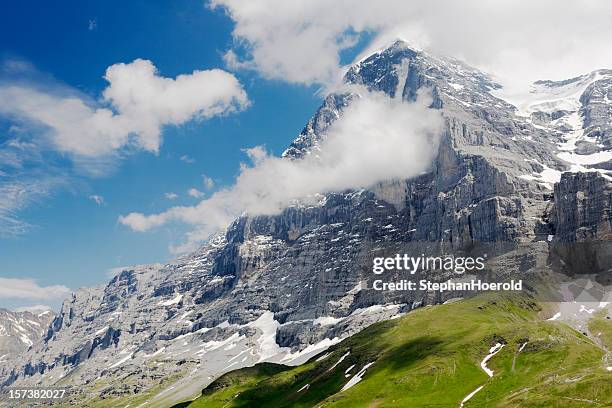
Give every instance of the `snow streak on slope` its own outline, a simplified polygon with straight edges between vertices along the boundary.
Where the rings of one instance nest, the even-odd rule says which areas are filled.
[[[483,370],[489,377],[493,377],[493,371],[487,367],[486,363],[502,349],[504,345],[500,343],[496,343],[493,347],[490,348],[489,353],[482,361],[480,365]],[[475,395],[485,387],[482,384],[469,394],[462,400],[460,404],[460,408],[463,408],[465,403],[471,399]]]

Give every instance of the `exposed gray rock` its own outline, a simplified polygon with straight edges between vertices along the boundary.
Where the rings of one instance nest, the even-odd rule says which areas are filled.
[[[366,189],[321,195],[318,204],[296,204],[273,216],[242,216],[199,250],[166,265],[148,265],[121,272],[107,285],[78,291],[64,303],[60,314],[53,322],[43,344],[35,345],[23,360],[12,360],[0,369],[5,384],[53,383],[67,376],[72,384],[92,383],[92,388],[81,388],[83,394],[96,393],[94,384],[103,372],[108,385],[104,395],[128,394],[154,388],[162,379],[173,375],[185,377],[165,393],[159,404],[187,398],[223,372],[262,361],[297,364],[330,345],[372,323],[422,305],[441,302],[466,294],[423,292],[381,292],[370,290],[372,257],[404,252],[434,254],[488,252],[490,268],[505,277],[549,271],[549,246],[582,241],[610,240],[610,181],[599,173],[564,174],[559,185],[543,176],[569,170],[570,166],[558,158],[558,145],[574,128],[563,122],[578,111],[555,110],[527,118],[516,115],[517,108],[491,94],[499,86],[486,75],[454,59],[433,56],[398,43],[367,58],[347,71],[345,81],[409,101],[414,99],[418,91],[426,87],[433,96],[432,108],[439,109],[446,121],[438,153],[428,172],[408,180],[389,180]],[[283,156],[296,161],[317,149],[328,128],[357,94],[330,94]],[[601,84],[596,84],[581,99],[585,128],[605,146],[607,135],[601,116],[610,114],[599,106]],[[450,276],[439,271],[427,272],[424,277],[448,280]],[[559,82],[541,82],[542,86],[555,87]],[[602,259],[602,249],[594,248],[597,259]],[[561,260],[570,252],[558,251]],[[569,85],[584,78],[566,80]],[[536,125],[534,118],[547,126]]]
[[[583,105],[582,110],[584,117],[584,126],[586,135],[594,138],[604,145],[606,149],[612,148],[612,122],[610,119],[612,116],[612,86],[612,70],[601,70],[596,72],[598,79],[588,86],[584,93],[580,96],[580,101]]]
[[[300,134],[283,153],[282,157],[295,158],[299,158],[306,154],[310,153],[318,145],[320,138],[324,133],[325,129],[336,119],[340,116],[342,109],[347,106],[350,101],[355,95],[345,93],[343,94],[332,94],[325,98],[322,105],[308,122]]]
[[[600,152],[602,150],[597,144],[589,142],[584,140],[581,140],[576,143],[576,146],[575,153],[581,155],[589,155],[591,154]]]
[[[555,240],[562,242],[577,242],[597,240],[606,241],[612,240],[612,184],[602,176],[594,171],[584,173],[563,173],[560,182],[555,185],[553,217],[552,221],[556,232]]]
[[[37,310],[16,312],[5,309],[0,309],[0,362],[4,361],[10,356],[15,356],[25,351],[34,344],[42,340],[55,314],[50,310]]]

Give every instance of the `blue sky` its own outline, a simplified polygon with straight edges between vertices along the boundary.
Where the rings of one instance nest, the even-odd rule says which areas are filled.
[[[179,126],[168,126],[163,129],[163,142],[158,155],[143,151],[132,153],[112,163],[111,168],[95,178],[71,169],[68,184],[50,190],[47,194],[24,207],[16,216],[31,226],[25,233],[0,237],[0,278],[34,278],[40,286],[60,284],[72,289],[105,281],[110,268],[138,263],[163,262],[173,257],[168,248],[181,240],[186,228],[177,224],[145,233],[134,232],[117,222],[118,215],[134,211],[155,212],[177,204],[192,204],[198,200],[186,194],[191,187],[211,195],[203,183],[203,174],[215,181],[214,189],[232,182],[246,156],[242,149],[263,144],[274,153],[280,153],[299,132],[321,100],[314,86],[290,85],[274,80],[266,80],[251,72],[237,72],[237,76],[247,93],[252,105],[242,112],[208,120],[195,120]],[[102,77],[107,67],[118,62],[128,63],[138,58],[150,59],[164,77],[172,77],[198,69],[224,68],[223,53],[231,44],[232,23],[221,10],[211,11],[200,1],[158,2],[145,1],[123,2],[56,2],[15,2],[0,14],[0,55],[3,61],[18,60],[30,63],[43,75],[74,88],[96,99],[107,84]],[[32,303],[32,299],[0,299],[0,307],[13,307]],[[12,121],[4,120],[0,133],[0,143],[15,137],[9,130]],[[90,198],[93,194],[104,198],[101,206]],[[169,200],[164,195],[171,192],[179,195],[177,199]],[[57,299],[45,302],[57,304]]]

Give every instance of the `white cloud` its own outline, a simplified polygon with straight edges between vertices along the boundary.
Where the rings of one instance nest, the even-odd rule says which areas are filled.
[[[38,285],[35,280],[31,279],[3,278],[0,277],[0,299],[22,299],[43,301],[46,300],[59,300],[63,299],[71,294],[71,290],[65,286],[61,285],[41,286]]]
[[[194,159],[187,155],[182,155],[179,159],[184,162],[188,164],[192,164],[195,163],[195,159]]]
[[[196,198],[200,198],[204,196],[204,193],[195,188],[190,188],[187,193],[188,193],[189,196]]]
[[[170,192],[164,194],[164,197],[169,200],[174,200],[178,198],[178,195],[176,193]]]
[[[49,190],[60,188],[65,186],[66,180],[51,173],[47,174],[34,171],[24,172],[23,177],[7,176],[0,177],[0,238],[20,235],[28,231],[33,226],[19,218],[19,213],[26,208],[31,205],[38,202],[49,195]]]
[[[8,133],[13,136],[0,144],[0,237],[9,237],[22,234],[29,230],[32,226],[19,218],[19,214],[22,210],[44,199],[51,190],[65,187],[69,181],[69,177],[63,172],[58,169],[53,157],[43,154],[37,144],[22,137],[22,130],[12,126]]]
[[[320,151],[301,160],[290,160],[268,155],[262,147],[248,149],[247,153],[253,162],[253,166],[243,165],[234,185],[230,188],[220,190],[194,206],[177,206],[159,214],[148,215],[133,213],[120,217],[120,222],[137,231],[145,231],[172,221],[179,221],[197,226],[188,237],[188,244],[201,240],[214,231],[223,228],[237,216],[246,211],[251,214],[275,214],[297,199],[315,200],[315,194],[370,186],[382,180],[411,177],[427,169],[437,150],[438,136],[441,132],[442,120],[439,112],[428,108],[431,99],[421,95],[416,103],[403,102],[380,94],[371,94],[359,88],[362,96],[345,109],[344,114],[331,126],[327,137],[321,144]]]
[[[46,194],[46,189],[40,188],[37,183],[33,181],[31,183],[18,181],[16,182],[4,183],[0,184],[0,237],[7,237],[22,234],[30,228],[29,224],[21,220],[17,217],[17,213],[28,205],[37,196]],[[31,194],[35,188],[39,188],[38,193]]]
[[[46,305],[30,305],[32,306],[28,306],[18,307],[14,309],[17,312],[22,312],[26,311],[34,313],[38,313],[46,311],[51,311],[53,310],[50,306]]]
[[[178,76],[174,79],[160,76],[152,62],[147,60],[138,59],[128,64],[121,63],[109,66],[104,77],[110,84],[104,89],[100,102],[93,101],[69,88],[43,89],[40,84],[11,81],[0,81],[0,114],[35,127],[42,127],[57,150],[87,157],[111,154],[124,147],[138,148],[157,153],[161,144],[161,128],[165,125],[179,125],[193,119],[204,119],[244,109],[249,103],[246,93],[233,75],[218,69],[200,71]]]
[[[105,203],[105,201],[103,197],[99,195],[90,195],[88,198],[93,201],[99,206],[104,205]]]
[[[593,0],[586,2],[560,2],[553,0],[500,0],[493,2],[485,0],[469,0],[458,2],[442,0],[382,0],[378,1],[358,0],[348,2],[317,0],[266,0],[254,2],[249,0],[211,0],[211,8],[223,8],[235,23],[233,34],[236,46],[225,55],[229,67],[257,69],[263,76],[299,83],[334,83],[340,76],[340,52],[352,47],[358,33],[375,33],[372,46],[376,47],[399,36],[433,51],[463,59],[467,62],[491,72],[510,84],[545,78],[557,79],[567,78],[601,68],[612,68],[612,55],[609,51],[609,43],[612,36],[612,2],[605,0]],[[242,61],[238,56],[245,50],[249,53]]]
[[[98,101],[72,88],[61,84],[38,71],[28,63],[20,60],[7,60],[0,64],[0,120],[7,119],[10,125],[5,141],[0,142],[0,237],[22,234],[32,227],[20,218],[20,212],[58,189],[73,186],[83,182],[81,176],[102,176],[114,171],[119,156],[137,148],[157,152],[161,143],[161,130],[164,125],[178,125],[192,119],[203,119],[244,109],[250,102],[235,76],[221,70],[198,71],[172,79],[160,76],[151,62],[139,59],[129,64],[116,64],[109,67],[105,77],[109,83]],[[102,197],[93,194],[90,198],[99,204],[103,203]],[[190,164],[194,160],[185,155],[180,159]],[[69,153],[72,163],[65,161],[65,152]]]
[[[205,187],[208,190],[213,188],[215,184],[214,180],[212,178],[205,175],[203,175],[202,178],[203,184]]]

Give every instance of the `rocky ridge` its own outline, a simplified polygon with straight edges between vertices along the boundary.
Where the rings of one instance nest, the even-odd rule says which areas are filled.
[[[0,369],[4,384],[87,384],[73,399],[94,395],[108,399],[145,393],[162,383],[150,405],[165,404],[190,397],[223,372],[263,361],[297,364],[374,322],[387,319],[424,304],[442,302],[459,294],[440,295],[424,292],[392,294],[369,290],[371,257],[400,250],[470,252],[480,244],[492,244],[490,266],[507,274],[536,274],[548,268],[548,258],[554,247],[579,242],[610,241],[612,218],[609,160],[610,76],[606,70],[563,82],[543,82],[535,84],[541,94],[553,92],[555,104],[532,103],[527,110],[499,98],[500,86],[483,73],[455,60],[417,51],[399,41],[354,65],[347,73],[344,81],[411,102],[422,87],[433,94],[432,107],[441,111],[446,121],[437,158],[428,173],[406,180],[390,180],[367,189],[321,195],[318,204],[296,204],[273,216],[243,216],[196,252],[165,265],[148,265],[125,269],[106,285],[80,290],[67,299],[43,339],[18,358],[8,360]],[[348,89],[330,95],[282,156],[295,161],[316,150],[326,131],[357,95]],[[589,273],[602,275],[609,272],[605,249],[592,249],[600,260]],[[510,244],[508,248],[497,248],[496,243]],[[556,251],[562,258],[571,252]],[[162,382],[170,377],[181,381]]]
[[[6,360],[10,357],[25,351],[35,343],[41,340],[46,333],[49,326],[55,314],[49,310],[13,311],[5,309],[0,309],[0,362]]]

